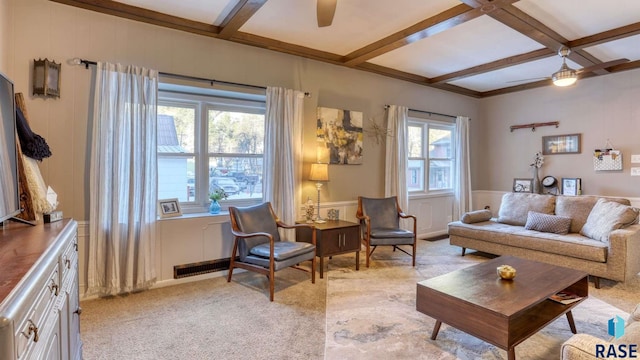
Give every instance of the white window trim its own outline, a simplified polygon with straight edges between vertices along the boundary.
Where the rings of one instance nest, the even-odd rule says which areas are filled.
[[[210,156],[232,156],[232,153],[209,153],[207,146],[208,123],[207,119],[208,111],[212,109],[225,111],[240,112],[264,115],[266,110],[266,95],[249,94],[194,87],[177,87],[171,84],[161,83],[159,86],[158,105],[180,106],[191,105],[195,106],[195,122],[194,127],[196,132],[194,141],[195,153],[165,154],[161,156],[193,157],[197,168],[196,175],[196,194],[208,194],[209,186],[208,170]],[[203,196],[192,201],[180,202],[181,209],[184,214],[204,215],[208,214],[209,199]],[[250,199],[243,199],[225,200],[222,204],[224,213],[229,206],[246,206],[261,203],[264,198],[252,198]]]
[[[424,174],[424,189],[420,190],[409,191],[409,198],[413,199],[446,196],[455,194],[453,187],[445,189],[429,190],[429,160],[451,160],[453,171],[455,171],[455,154],[457,150],[457,145],[453,144],[451,148],[451,158],[429,158],[428,151],[425,146],[428,146],[428,131],[424,131],[426,125],[432,125],[436,128],[446,129],[452,131],[452,142],[455,137],[455,123],[418,117],[408,116],[408,126],[419,126],[423,127],[422,136],[423,151],[422,157],[409,157],[408,160],[424,160],[425,173]]]

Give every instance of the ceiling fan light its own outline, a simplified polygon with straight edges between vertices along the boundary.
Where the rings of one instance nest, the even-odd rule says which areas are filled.
[[[564,62],[559,71],[555,72],[552,76],[553,85],[562,87],[567,86],[574,84],[577,80],[577,76],[576,71],[570,68]]]

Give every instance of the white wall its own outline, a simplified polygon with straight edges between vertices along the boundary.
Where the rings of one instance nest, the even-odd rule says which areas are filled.
[[[568,88],[548,87],[489,98],[481,100],[481,116],[483,120],[484,134],[481,140],[483,150],[474,154],[473,159],[478,170],[475,177],[474,190],[511,190],[513,178],[532,178],[532,173],[529,167],[536,151],[542,150],[542,136],[582,133],[582,153],[573,155],[547,155],[539,176],[552,175],[559,179],[563,177],[582,177],[583,194],[635,197],[640,193],[640,177],[630,177],[630,167],[640,165],[630,163],[631,155],[640,153],[640,69],[615,74],[580,80],[573,86]],[[604,147],[608,140],[623,153],[623,170],[619,172],[594,172],[592,155],[594,149]],[[544,122],[559,121],[560,127],[540,127],[534,132],[527,128],[509,132],[510,125]]]

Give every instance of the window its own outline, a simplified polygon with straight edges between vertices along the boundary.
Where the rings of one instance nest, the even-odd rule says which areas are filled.
[[[209,202],[209,194],[215,191],[224,190],[228,197],[223,205],[245,205],[262,202],[262,177],[263,169],[265,96],[165,84],[161,84],[158,103],[158,142],[157,146],[158,168],[158,199],[178,198],[183,212],[203,212]]]
[[[421,192],[425,193],[439,191],[449,191],[453,189],[454,161],[454,151],[455,147],[452,141],[455,128],[453,124],[449,124],[424,120],[410,120],[408,127],[408,160],[407,185],[409,192]]]

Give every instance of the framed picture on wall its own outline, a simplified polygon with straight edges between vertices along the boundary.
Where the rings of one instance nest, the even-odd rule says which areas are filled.
[[[531,193],[533,188],[533,179],[531,178],[514,178],[513,183],[513,192],[520,192]]]
[[[579,178],[562,178],[562,195],[569,195],[573,196],[582,194],[581,193],[581,179]]]
[[[568,135],[544,136],[542,138],[542,143],[543,155],[566,154],[577,154],[581,153],[581,134],[566,134]]]

